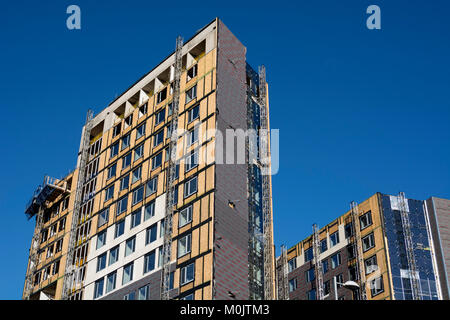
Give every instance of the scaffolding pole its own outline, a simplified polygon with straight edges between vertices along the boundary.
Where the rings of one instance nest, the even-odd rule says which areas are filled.
[[[166,208],[164,222],[164,235],[162,263],[161,296],[161,300],[170,300],[170,276],[171,270],[170,270],[172,242],[173,216],[176,205],[174,202],[176,173],[176,160],[177,142],[178,136],[177,132],[178,128],[179,103],[180,89],[180,83],[182,68],[182,58],[183,38],[179,36],[176,40],[176,45],[174,69],[173,94],[172,105],[173,111],[170,126],[172,134],[169,145],[169,153],[170,157],[168,162],[167,173]]]
[[[288,273],[289,273],[287,257],[287,250],[283,244],[281,247],[281,254],[277,261],[277,300],[289,300],[289,294]]]
[[[82,196],[82,191],[86,176],[86,165],[88,161],[89,154],[90,134],[93,124],[92,122],[94,115],[92,110],[88,110],[85,127],[84,128],[80,153],[80,159],[74,206],[72,217],[68,248],[66,262],[62,293],[62,300],[66,300],[70,298],[72,291],[76,273],[77,266],[74,266],[74,255],[76,247],[76,235],[77,233],[81,207],[83,201]]]
[[[364,261],[362,247],[361,235],[360,230],[359,209],[358,204],[353,200],[350,205],[351,207],[351,217],[353,229],[353,236],[354,252],[356,256],[356,266],[358,278],[359,286],[359,300],[367,300],[366,289],[365,285],[366,281],[365,280]]]
[[[317,224],[313,224],[313,242],[314,262],[315,270],[316,282],[317,300],[323,300],[324,298],[323,278],[322,267],[320,256],[320,247],[319,230]]]

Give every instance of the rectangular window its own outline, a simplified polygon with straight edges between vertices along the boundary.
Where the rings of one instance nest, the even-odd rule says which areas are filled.
[[[198,69],[198,65],[196,64],[190,68],[187,72],[187,82],[191,80],[192,79],[197,76]]]
[[[290,280],[289,281],[289,292],[292,292],[296,290],[297,288],[297,279],[295,278]]]
[[[347,247],[347,253],[348,259],[352,259],[355,258],[356,255],[354,254],[356,253],[355,250],[355,245],[353,244],[349,244]]]
[[[366,228],[371,225],[372,225],[372,220],[371,211],[366,212],[368,213],[363,214],[360,218],[360,230],[362,230]]]
[[[291,272],[297,268],[297,259],[295,258],[288,260],[288,271]]]
[[[110,148],[110,158],[112,158],[116,156],[118,154],[119,150],[119,142],[117,142],[113,144]]]
[[[352,281],[356,281],[354,282],[358,281],[358,273],[355,265],[349,267],[349,280]]]
[[[143,157],[144,149],[144,144],[142,144],[138,146],[134,149],[134,161],[136,161]]]
[[[113,165],[108,168],[107,179],[108,180],[112,178],[116,175],[116,171],[117,165],[115,162]]]
[[[123,285],[131,281],[132,281],[133,277],[133,269],[134,267],[133,262],[129,264],[125,266],[124,265],[123,272],[122,285]]]
[[[127,210],[127,208],[128,194],[117,201],[117,206],[116,215],[119,215]]]
[[[375,246],[374,234],[372,233],[362,238],[362,243],[364,253],[366,251],[367,251]]]
[[[112,136],[113,138],[120,134],[121,130],[121,123],[118,124],[118,125],[113,128],[113,134]]]
[[[167,87],[162,90],[158,92],[157,97],[157,104],[158,104],[165,100],[167,96]]]
[[[193,209],[192,205],[189,206],[180,211],[179,216],[179,227],[182,227],[192,221],[192,213]]]
[[[139,166],[139,167],[132,171],[132,184],[133,184],[140,180],[141,179],[142,167],[143,166]]]
[[[157,113],[155,117],[155,126],[156,126],[165,121],[165,109],[163,109]]]
[[[366,275],[376,271],[378,270],[377,259],[376,255],[373,256],[365,260],[365,271]]]
[[[152,160],[152,170],[154,170],[162,165],[162,152],[160,152],[160,153],[153,157]]]
[[[141,214],[142,210],[140,207],[138,210],[134,211],[131,215],[131,229],[137,226],[141,223]]]
[[[191,264],[181,269],[180,274],[180,281],[181,285],[187,284],[188,283],[194,280],[194,263]]]
[[[106,294],[107,293],[115,289],[116,285],[117,273],[116,271],[112,273],[110,273],[107,277],[106,290]]]
[[[94,289],[94,297],[95,299],[101,297],[103,295],[104,283],[104,278],[101,278],[95,282]]]
[[[185,255],[191,251],[191,234],[189,234],[183,237],[178,240],[178,257],[181,257]]]
[[[124,296],[124,300],[135,300],[135,292],[131,292],[125,295]]]
[[[185,198],[197,192],[198,182],[198,181],[197,177],[194,177],[186,182],[185,181],[184,188],[184,196]]]
[[[144,136],[145,134],[145,130],[146,128],[145,123],[141,125],[136,129],[136,140],[137,140]]]
[[[123,177],[120,181],[120,191],[121,191],[128,188],[129,186],[129,174],[127,174],[127,175]]]
[[[344,283],[343,276],[343,274],[338,274],[335,278],[335,279],[337,283],[337,287],[340,288],[341,288],[343,283]]]
[[[384,290],[383,280],[383,276],[381,276],[377,278],[370,281],[370,288],[372,297],[373,297],[383,292]]]
[[[188,111],[188,123],[192,122],[193,121],[199,117],[199,105],[197,105]]]
[[[108,222],[109,212],[109,208],[107,208],[103,210],[99,213],[98,222],[98,227],[100,227],[104,225]]]
[[[125,117],[124,124],[124,129],[125,129],[131,126],[132,124],[132,120],[133,118],[131,114],[130,117],[129,115],[126,119]]]
[[[305,272],[305,277],[307,282],[311,282],[315,280],[315,268],[313,268],[315,267],[311,268]]]
[[[316,300],[316,292],[315,288],[313,289],[309,291],[308,290],[307,296],[307,300]]]
[[[124,234],[125,220],[123,219],[117,222],[116,221],[115,230],[115,238],[116,238]]]
[[[164,129],[161,130],[154,135],[153,147],[155,147],[164,142]]]
[[[339,234],[337,230],[335,233],[334,231],[334,233],[330,235],[330,247],[332,247],[338,244],[339,242]]]
[[[145,221],[149,219],[155,215],[155,202],[153,201],[149,203],[145,206],[144,213],[144,221]]]
[[[129,147],[130,145],[130,134],[128,134],[122,138],[122,145],[121,150],[123,150]]]
[[[323,286],[324,296],[326,296],[330,294],[330,290],[331,286],[330,287],[330,282],[329,280],[325,282],[324,282]]]
[[[346,238],[350,238],[353,234],[353,225],[350,221],[350,223],[345,224],[344,231],[345,229],[345,236]]]
[[[157,223],[154,224],[146,229],[146,245],[147,245],[155,241],[156,241],[157,237]]]
[[[305,262],[307,262],[313,259],[313,248],[311,248],[313,247],[309,248],[304,251],[305,257]]]
[[[179,299],[182,300],[194,300],[194,296],[192,292],[191,294],[185,296]]]
[[[334,269],[338,267],[341,263],[341,254],[339,253],[337,253],[331,257],[331,265],[332,269]]]
[[[109,251],[109,260],[108,265],[111,265],[118,261],[119,255],[119,245],[113,248]]]
[[[108,230],[101,231],[103,232],[98,233],[97,238],[97,242],[96,249],[98,249],[105,245],[106,243],[106,231]]]
[[[321,253],[325,252],[328,248],[327,244],[327,240],[326,238],[320,241],[320,245]]]
[[[186,157],[185,162],[185,172],[187,172],[194,168],[194,167],[198,166],[199,161],[198,160],[198,150],[194,150],[189,156]]]
[[[132,154],[131,152],[129,153],[122,158],[122,170],[128,167],[131,163]]]
[[[140,118],[144,116],[146,113],[147,115],[148,105],[146,102],[145,104],[140,107],[139,109],[139,113],[138,118]]]
[[[103,201],[107,201],[113,198],[114,192],[114,184],[112,184],[112,185],[106,188],[105,193],[105,200]]]
[[[187,133],[187,146],[191,146],[193,144],[198,141],[199,135],[199,127],[197,127]]]
[[[132,198],[132,204],[134,205],[142,201],[144,196],[144,184],[133,191]]]
[[[322,260],[322,272],[323,274],[327,273],[329,269],[329,265],[328,260]]]
[[[98,255],[97,262],[97,272],[103,270],[106,266],[106,260],[107,254],[105,253],[99,256]]]
[[[197,96],[197,85],[193,86],[193,87],[186,91],[186,100],[185,102],[186,104],[190,102],[196,98]]]
[[[135,250],[136,238],[134,235],[133,237],[126,240],[125,249],[125,256],[127,256],[134,252]]]
[[[153,194],[157,191],[157,178],[158,178],[157,176],[149,180],[146,184],[146,197],[147,197]]]
[[[155,257],[156,255],[154,250],[144,256],[144,270],[143,272],[144,274],[149,272],[155,269]]]
[[[148,300],[149,296],[150,285],[149,287],[149,284],[138,289],[138,300]]]

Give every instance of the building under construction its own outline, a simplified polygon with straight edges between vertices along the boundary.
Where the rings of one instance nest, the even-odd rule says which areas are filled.
[[[27,217],[36,219],[23,294],[23,299],[186,299],[272,299],[276,298],[272,216],[271,176],[262,172],[270,170],[270,162],[260,160],[262,156],[270,159],[268,91],[263,65],[255,71],[246,61],[246,49],[219,19],[215,19],[187,41],[177,38],[174,52],[96,115],[90,112],[83,128],[76,169],[68,176],[60,180],[49,178],[37,189],[26,208]],[[217,132],[225,133],[227,129],[257,130],[258,155],[252,158],[250,138],[245,140],[244,148],[245,162],[230,162],[219,158],[230,142],[219,138]]]
[[[449,244],[450,234],[448,229],[450,206],[450,200],[431,198],[426,201],[407,199],[403,193],[393,196],[378,193],[359,204],[352,202],[349,211],[321,229],[314,225],[312,235],[289,249],[282,248],[281,254],[276,260],[277,288],[278,299],[307,300],[433,300],[448,299]]]

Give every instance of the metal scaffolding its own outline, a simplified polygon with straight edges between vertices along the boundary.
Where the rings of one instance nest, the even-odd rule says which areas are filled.
[[[281,254],[277,261],[277,300],[289,300],[289,294],[288,273],[289,273],[287,257],[287,250],[283,244],[281,247]]]
[[[365,279],[364,262],[361,237],[360,229],[359,210],[358,205],[354,200],[351,205],[351,217],[353,229],[353,243],[355,247],[354,250],[356,257],[357,262],[356,264],[359,286],[359,300],[367,300],[366,290],[365,283],[366,283]]]
[[[315,272],[316,284],[317,300],[322,300],[324,299],[323,276],[322,269],[322,265],[320,257],[320,247],[319,230],[317,224],[313,224],[313,250],[314,260]]]

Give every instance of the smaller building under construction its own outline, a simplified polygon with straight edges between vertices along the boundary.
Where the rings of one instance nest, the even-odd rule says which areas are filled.
[[[449,268],[449,242],[448,219],[450,208],[450,200],[431,198],[425,201],[406,198],[404,193],[394,196],[378,193],[359,204],[352,202],[349,211],[321,229],[314,225],[312,235],[287,250],[283,247],[276,263],[278,299],[305,300],[433,300],[448,299],[448,283],[447,276]]]

